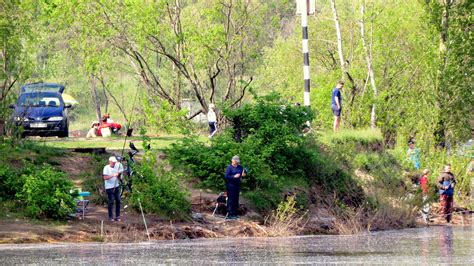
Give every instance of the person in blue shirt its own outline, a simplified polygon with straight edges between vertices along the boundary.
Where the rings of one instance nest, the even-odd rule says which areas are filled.
[[[454,203],[453,204],[454,194],[454,189],[456,185],[456,180],[454,175],[451,171],[451,164],[446,164],[441,174],[438,178],[437,182],[437,186],[439,190],[440,198],[440,204],[442,213],[447,222],[449,223],[451,222]]]
[[[410,162],[416,170],[419,170],[420,168],[420,151],[419,149],[415,147],[415,143],[413,141],[409,141],[409,147],[407,151],[407,157]]]
[[[227,218],[230,219],[238,219],[237,213],[238,215],[239,199],[241,178],[247,176],[243,168],[240,164],[240,158],[237,156],[233,156],[231,163],[227,168],[225,174],[226,185],[227,195],[227,211],[228,209]]]
[[[332,92],[331,103],[332,111],[334,115],[335,119],[334,120],[333,129],[335,133],[340,129],[341,118],[342,106],[342,100],[341,91],[344,86],[344,82],[343,81],[339,81],[336,86],[333,90]]]

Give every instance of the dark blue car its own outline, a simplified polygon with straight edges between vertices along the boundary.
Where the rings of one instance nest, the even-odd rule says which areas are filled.
[[[16,104],[10,107],[15,109],[12,119],[14,123],[23,128],[23,136],[33,135],[42,136],[49,136],[68,137],[68,109],[72,105],[65,104],[62,97],[62,92],[65,90],[63,85],[51,83],[34,83],[23,86]]]

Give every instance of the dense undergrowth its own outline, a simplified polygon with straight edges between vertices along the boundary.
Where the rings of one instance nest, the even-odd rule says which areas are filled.
[[[383,148],[381,133],[369,129],[362,132],[347,130],[337,134],[327,133],[320,137],[323,141],[323,146],[328,157],[336,161],[355,177],[364,192],[365,200],[359,208],[348,208],[342,205],[329,205],[336,219],[334,230],[338,233],[351,233],[371,229],[384,229],[408,227],[415,225],[416,211],[421,202],[420,192],[413,185],[412,180],[396,157]]]
[[[389,150],[384,149],[381,133],[376,130],[345,130],[337,134],[324,132],[303,134],[306,130],[306,122],[312,119],[311,113],[306,108],[289,104],[274,96],[268,96],[234,110],[226,110],[224,114],[230,126],[209,142],[200,140],[197,135],[184,138],[166,150],[167,160],[158,162],[156,153],[148,150],[135,167],[136,174],[133,180],[133,192],[125,197],[126,203],[138,210],[140,202],[146,213],[154,213],[172,220],[187,218],[191,210],[188,192],[182,186],[183,180],[198,182],[198,186],[218,191],[225,190],[224,171],[233,155],[239,155],[248,174],[242,181],[243,196],[251,203],[253,209],[268,217],[292,217],[287,221],[273,218],[274,235],[285,235],[288,228],[295,228],[307,221],[299,215],[312,215],[307,211],[315,207],[326,209],[335,219],[330,230],[336,233],[352,233],[364,230],[398,228],[413,226],[421,200],[420,190],[413,185],[421,172],[411,169],[404,148]],[[66,156],[67,151],[29,141],[22,141],[14,145],[3,141],[0,147],[0,200],[5,201],[30,217],[61,219],[74,210],[73,196],[69,192],[74,185],[58,167],[58,158]],[[469,158],[435,150],[421,153],[422,168],[429,168],[434,174],[430,175],[431,201],[437,200],[435,182],[437,175],[443,164],[451,162],[459,183],[456,201],[469,197],[467,187],[471,179],[465,171]],[[91,200],[99,204],[106,204],[101,171],[107,160],[104,156],[92,156],[89,172],[84,173],[83,188],[92,192]],[[277,216],[278,212],[289,197],[293,199],[290,215]],[[164,170],[169,162],[172,166],[173,171]]]
[[[9,201],[11,206],[28,217],[37,218],[46,218],[61,219],[74,212],[75,203],[72,195],[70,191],[73,187],[72,181],[68,179],[65,173],[55,168],[52,161],[49,161],[53,155],[60,155],[62,151],[42,147],[26,142],[13,147],[4,143],[0,144],[0,153],[1,157],[0,166],[0,201]]]
[[[304,136],[302,133],[306,126],[306,122],[312,119],[311,112],[304,107],[296,106],[283,101],[276,95],[256,99],[256,104],[247,104],[238,109],[225,111],[226,118],[232,125],[221,134],[211,140],[210,145],[199,141],[194,137],[186,138],[173,145],[167,151],[170,161],[175,168],[183,170],[190,178],[197,178],[201,181],[200,186],[217,190],[224,190],[225,181],[223,177],[225,169],[233,155],[239,155],[243,165],[248,171],[247,176],[242,179],[242,188],[243,194],[252,204],[256,210],[266,213],[273,209],[289,194],[296,194],[296,199],[299,205],[303,208],[307,207],[311,196],[309,190],[310,186],[322,186],[322,191],[333,194],[345,205],[353,207],[358,206],[362,201],[364,196],[357,183],[333,161],[329,160],[320,150],[315,138],[310,135]]]

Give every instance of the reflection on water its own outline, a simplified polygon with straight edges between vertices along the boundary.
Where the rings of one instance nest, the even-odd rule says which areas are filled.
[[[165,241],[135,244],[84,244],[0,245],[0,264],[114,264],[129,264],[134,263],[145,264],[168,263],[180,264],[184,263],[191,264],[287,264],[346,263],[435,264],[443,263],[474,264],[474,232],[473,227],[436,226],[436,227],[380,232],[348,236],[315,236],[280,238],[256,238],[234,239]]]
[[[453,245],[454,240],[453,237],[453,228],[450,226],[444,226],[440,228],[439,239],[439,247],[440,255],[442,259],[442,262],[446,263],[450,262],[449,258],[453,256],[454,252]]]

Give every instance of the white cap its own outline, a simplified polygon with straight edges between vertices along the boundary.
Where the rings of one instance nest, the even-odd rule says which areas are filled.
[[[109,156],[109,162],[112,162],[117,163],[118,162],[115,156],[111,156],[110,158]]]

